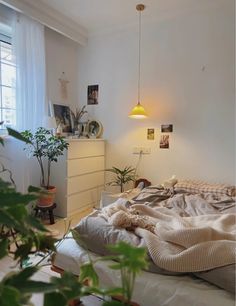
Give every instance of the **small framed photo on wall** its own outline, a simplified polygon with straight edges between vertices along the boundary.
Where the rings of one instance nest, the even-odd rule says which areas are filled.
[[[161,135],[160,142],[160,148],[163,149],[169,149],[169,135]]]
[[[147,139],[150,140],[154,140],[155,136],[155,129],[153,128],[148,128],[147,131]]]
[[[90,85],[88,86],[87,97],[87,105],[94,105],[98,104],[98,97],[99,89],[99,85]]]
[[[168,133],[173,132],[173,124],[164,124],[162,125],[161,126],[161,132],[164,133]]]

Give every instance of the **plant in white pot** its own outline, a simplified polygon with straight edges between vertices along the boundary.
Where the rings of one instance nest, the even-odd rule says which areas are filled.
[[[67,149],[69,144],[61,137],[54,136],[50,131],[42,127],[39,127],[34,134],[29,130],[19,133],[13,130],[10,130],[10,134],[18,139],[23,140],[26,144],[25,150],[27,150],[30,156],[34,156],[37,160],[40,168],[41,174],[40,181],[41,191],[39,196],[38,205],[43,206],[51,206],[54,201],[56,190],[56,186],[51,186],[50,182],[51,170],[51,166],[52,162],[57,162],[59,156],[63,155],[63,151]]]

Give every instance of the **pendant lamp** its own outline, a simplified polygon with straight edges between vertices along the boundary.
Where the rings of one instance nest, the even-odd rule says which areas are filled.
[[[138,50],[139,48],[138,66],[138,102],[136,106],[134,107],[129,115],[130,118],[140,119],[148,117],[147,116],[147,114],[143,106],[141,105],[140,100],[140,81],[141,55],[140,49],[141,45],[141,13],[145,8],[146,7],[142,4],[138,4],[136,7],[136,9],[139,13],[139,43]]]

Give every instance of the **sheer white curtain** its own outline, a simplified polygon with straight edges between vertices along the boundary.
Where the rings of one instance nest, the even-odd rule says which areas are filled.
[[[16,109],[17,107],[16,118],[17,130],[21,131],[27,129],[34,130],[38,127],[43,125],[43,120],[46,113],[46,107],[45,97],[46,93],[45,86],[45,51],[44,30],[44,26],[36,21],[21,14],[16,14],[14,19],[13,26],[12,44],[16,61],[17,72],[16,79]]]
[[[46,112],[45,101],[45,53],[44,28],[41,24],[21,14],[13,14],[12,35],[12,39],[13,51],[15,56],[16,66],[16,128],[19,132],[28,129],[33,131],[43,124],[44,117]],[[39,181],[40,175],[38,166],[34,158],[28,159],[24,150],[24,144],[10,137],[6,149],[5,156],[9,156],[12,171],[18,190],[22,192],[26,192],[29,185],[39,185]]]

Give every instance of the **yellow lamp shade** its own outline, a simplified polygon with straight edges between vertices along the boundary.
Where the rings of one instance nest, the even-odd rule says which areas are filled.
[[[129,115],[130,118],[141,119],[148,117],[147,116],[147,114],[143,106],[139,103],[132,109],[132,110],[130,114]]]

